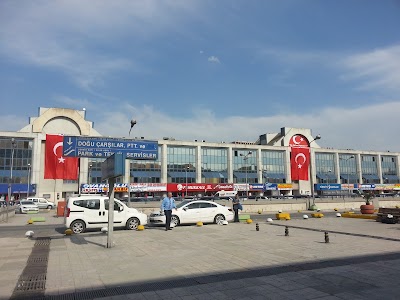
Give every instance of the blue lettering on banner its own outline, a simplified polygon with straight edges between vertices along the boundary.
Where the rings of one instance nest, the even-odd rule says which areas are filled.
[[[63,155],[66,157],[93,157],[106,158],[111,156],[115,153],[124,153],[127,159],[148,160],[156,160],[158,157],[158,143],[153,141],[147,141],[125,140],[109,138],[90,137],[72,136],[64,136],[63,143]]]
[[[262,190],[264,189],[264,185],[262,184],[249,184],[249,189],[252,190]]]

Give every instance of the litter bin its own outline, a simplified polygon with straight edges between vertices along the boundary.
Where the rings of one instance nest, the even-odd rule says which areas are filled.
[[[66,204],[66,201],[59,201],[57,205],[57,217],[64,217],[64,213]]]

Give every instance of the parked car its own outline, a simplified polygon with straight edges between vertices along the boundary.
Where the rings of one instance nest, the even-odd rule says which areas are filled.
[[[203,200],[187,200],[177,204],[177,210],[173,210],[172,213],[171,223],[175,226],[178,226],[180,224],[189,224],[196,223],[200,221],[204,223],[211,223],[222,224],[223,221],[232,221],[234,216],[232,209],[219,204],[214,202]],[[158,210],[151,213],[149,219],[150,223],[155,224],[165,225],[165,216]]]
[[[33,201],[25,200],[21,200],[19,204],[17,206],[15,210],[16,213],[19,213],[24,214],[30,212],[36,213],[39,212],[39,208],[38,207]]]
[[[38,206],[38,207],[44,209],[42,208],[53,209],[55,206],[56,205],[52,202],[47,200],[47,199],[39,197],[29,197],[25,200],[32,201]]]
[[[95,196],[87,195],[85,196],[70,197],[67,202],[65,224],[66,227],[71,229],[75,233],[81,233],[90,228],[102,228],[108,226],[108,218],[109,198],[105,196]],[[126,229],[133,230],[137,229],[138,225],[147,225],[147,215],[133,208],[129,208],[122,202],[120,200],[114,199],[114,227],[125,227]]]

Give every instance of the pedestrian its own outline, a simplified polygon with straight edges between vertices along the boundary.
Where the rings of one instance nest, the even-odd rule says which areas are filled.
[[[164,198],[161,205],[161,213],[163,213],[164,211],[166,218],[166,226],[165,231],[172,230],[172,228],[170,227],[172,212],[173,207],[176,211],[177,210],[174,198],[172,198],[172,193],[170,192],[168,192],[167,197]]]
[[[238,213],[241,204],[240,203],[239,195],[237,194],[236,194],[232,202],[233,206],[234,214],[234,222],[239,222],[239,211]]]

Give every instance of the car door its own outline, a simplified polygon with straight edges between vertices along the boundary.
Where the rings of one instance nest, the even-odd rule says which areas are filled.
[[[83,219],[85,222],[87,227],[90,228],[103,227],[106,222],[104,209],[101,208],[101,203],[100,199],[96,198],[92,198],[88,199],[84,199],[74,200],[72,206],[70,210],[70,216],[74,219]]]
[[[47,205],[47,200],[45,199],[38,199],[38,203],[37,203],[39,208],[47,208],[48,204]]]
[[[217,205],[207,202],[201,202],[200,205],[200,215],[203,223],[204,222],[209,222],[207,223],[213,222],[215,217],[218,213],[217,209]]]
[[[122,205],[116,200],[114,198],[114,218],[113,223],[114,221],[114,227],[124,226],[123,221],[124,223],[125,213],[125,212]],[[105,198],[104,203],[107,217],[107,221],[108,223],[108,218],[109,200]]]
[[[180,222],[183,223],[195,223],[202,220],[201,219],[200,212],[201,214],[200,203],[198,202],[192,202],[187,205],[183,207],[182,206],[182,210],[180,218]]]

